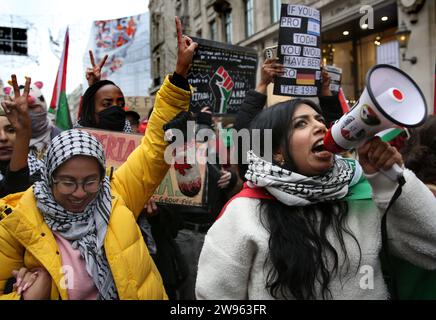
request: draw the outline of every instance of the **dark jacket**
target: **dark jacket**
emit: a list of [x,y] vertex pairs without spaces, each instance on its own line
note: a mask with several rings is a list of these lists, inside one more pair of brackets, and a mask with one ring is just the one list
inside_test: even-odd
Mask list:
[[[40,180],[41,172],[36,172],[30,176],[29,168],[27,167],[21,169],[17,171],[9,171],[9,161],[7,162],[0,162],[0,198],[4,197],[10,194],[24,191],[28,189],[33,183]],[[52,125],[52,127],[50,135],[51,139],[58,135],[62,130]]]
[[32,178],[29,174],[29,170],[28,167],[19,170],[14,172],[9,170],[9,163],[5,164],[0,164],[0,172],[1,176],[0,183],[0,198],[5,197],[6,195],[19,192],[24,191],[30,187],[34,182]]

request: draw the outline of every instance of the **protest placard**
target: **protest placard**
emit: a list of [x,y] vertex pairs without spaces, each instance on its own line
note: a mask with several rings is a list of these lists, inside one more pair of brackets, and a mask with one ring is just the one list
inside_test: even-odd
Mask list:
[[113,168],[115,170],[125,162],[130,154],[141,142],[142,135],[128,134],[121,132],[103,130],[91,128],[80,128],[80,129],[88,132],[97,138],[97,139],[103,146],[105,154],[106,160],[106,165],[107,169]]
[[[206,153],[207,143],[197,143],[195,151],[196,152],[197,162],[194,167],[189,165],[185,166],[172,165],[164,178],[152,197],[156,202],[160,203],[195,206],[203,206],[207,200],[205,195],[206,171]],[[143,136],[141,135],[87,128],[80,128],[88,132],[96,137],[103,146],[106,158],[106,166],[108,174],[113,170],[114,171],[124,163],[136,147],[140,145]],[[187,171],[195,169],[196,189],[189,197],[180,182],[180,177],[183,170]]]
[[275,95],[294,96],[317,96],[320,89],[320,78],[321,50],[320,46],[321,18],[319,10],[309,7],[300,5],[282,4],[279,32],[278,49],[278,58],[285,68],[284,75],[275,79],[273,92]]
[[191,110],[198,113],[204,106],[209,106],[214,114],[232,114],[236,113],[243,102],[247,91],[255,88],[256,81],[257,61],[257,52],[253,49],[192,37],[199,45],[197,51],[193,58],[193,63],[188,76],[188,81],[193,88],[193,92],[191,100]]
[[133,111],[137,112],[140,116],[140,119],[142,119],[149,114],[149,112],[151,108],[150,98],[149,97],[141,96],[127,96],[129,97],[125,97],[125,104],[127,108],[126,110]]

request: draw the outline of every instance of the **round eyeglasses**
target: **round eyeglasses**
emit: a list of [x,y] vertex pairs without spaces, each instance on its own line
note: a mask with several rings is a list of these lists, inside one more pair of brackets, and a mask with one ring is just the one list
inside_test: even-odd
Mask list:
[[73,193],[77,190],[79,185],[81,185],[83,190],[87,193],[91,194],[92,193],[96,193],[99,189],[101,184],[101,180],[97,179],[90,180],[86,180],[82,182],[78,182],[74,180],[65,180],[61,179],[57,180],[56,179],[52,179],[54,185],[56,185],[58,192],[64,195],[68,195]]

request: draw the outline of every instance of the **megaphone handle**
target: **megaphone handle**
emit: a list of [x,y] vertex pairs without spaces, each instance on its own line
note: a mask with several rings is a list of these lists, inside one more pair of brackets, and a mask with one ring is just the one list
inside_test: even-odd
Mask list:
[[397,182],[399,178],[403,175],[403,170],[399,165],[395,163],[389,170],[385,170],[381,169],[380,171],[386,176],[393,181]]

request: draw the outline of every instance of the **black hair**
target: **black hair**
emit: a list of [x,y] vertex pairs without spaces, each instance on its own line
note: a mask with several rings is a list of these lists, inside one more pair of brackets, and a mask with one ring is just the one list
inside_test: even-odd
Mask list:
[[78,121],[81,126],[90,127],[98,127],[95,118],[95,95],[98,90],[104,86],[108,85],[112,85],[118,87],[115,83],[109,80],[101,80],[96,82],[87,89],[83,95],[82,100],[82,105],[79,112]]
[[[272,137],[272,151],[274,152],[281,151],[284,157],[285,163],[282,167],[286,169],[295,171],[295,163],[289,151],[289,146],[288,141],[292,134],[291,125],[293,116],[298,106],[303,104],[307,104],[316,111],[321,114],[321,111],[317,104],[310,100],[304,99],[294,99],[292,100],[278,103],[270,107],[263,110],[255,117],[250,125],[251,135],[252,138],[254,135],[253,131],[257,129],[260,134],[260,144],[258,150],[260,150],[262,154],[257,155],[261,157],[267,154],[263,154],[265,150],[264,141],[265,133],[264,129],[271,129]],[[276,164],[273,159],[264,159]],[[253,149],[253,144],[250,149]]]
[[[357,239],[346,225],[345,220],[348,210],[347,203],[342,201],[330,201],[302,207],[294,206],[288,206],[278,201],[267,200],[261,199],[259,207],[261,214],[261,223],[269,232],[269,252],[264,267],[267,268],[269,261],[272,265],[267,272],[266,286],[272,296],[278,298],[314,299],[321,295],[324,300],[332,297],[329,287],[330,279],[345,267],[348,273],[350,265],[344,239],[345,234],[349,235],[357,244],[361,256],[361,250]],[[306,104],[321,114],[319,107],[313,101],[301,99],[295,99],[286,102],[282,102],[263,110],[251,123],[251,129],[272,129],[272,152],[282,151],[285,162],[281,167],[296,172],[296,167],[292,155],[289,150],[289,140],[292,135],[292,118],[299,105]],[[337,238],[345,258],[343,264],[339,267],[339,255],[327,236],[329,230],[333,231]],[[327,257],[333,259],[333,264],[328,264]],[[265,159],[278,165],[271,159]],[[262,144],[260,150],[265,150]],[[263,136],[259,141],[264,142]]]

